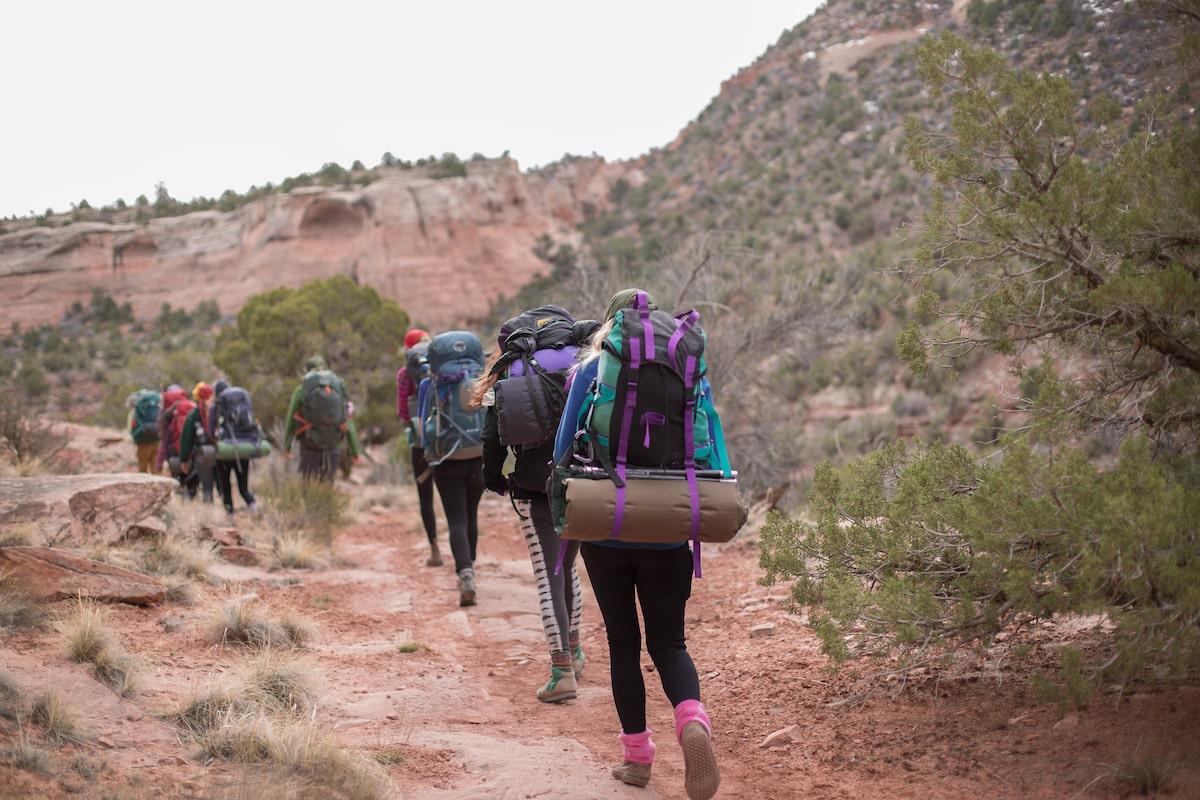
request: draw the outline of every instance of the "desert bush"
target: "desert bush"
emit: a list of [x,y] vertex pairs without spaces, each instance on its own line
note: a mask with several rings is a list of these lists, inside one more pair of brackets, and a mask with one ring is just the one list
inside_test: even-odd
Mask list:
[[315,633],[312,622],[287,611],[273,619],[262,613],[254,598],[236,598],[225,603],[214,615],[209,625],[209,639],[215,643],[237,643],[257,647],[302,647]]
[[254,398],[256,414],[267,429],[285,417],[292,393],[301,378],[305,360],[315,353],[323,354],[333,370],[341,376],[356,407],[355,420],[363,429],[375,426],[392,433],[396,431],[393,379],[398,341],[408,324],[408,316],[394,301],[382,298],[372,287],[360,286],[345,276],[311,282],[298,289],[281,288],[251,297],[238,314],[236,323],[220,332],[213,357],[234,383],[246,387]]
[[0,452],[21,473],[54,471],[59,455],[68,442],[68,435],[55,430],[53,426],[38,419],[27,403],[10,393],[0,391]]
[[31,707],[31,720],[42,727],[48,740],[59,743],[80,741],[82,737],[81,726],[78,717],[65,703],[60,695],[53,691],[46,691],[34,698]]
[[775,515],[763,531],[761,559],[769,581],[792,581],[795,600],[814,606],[813,623],[828,654],[840,659],[867,652],[921,653],[940,646],[984,640],[1008,625],[1026,623],[1061,613],[1106,613],[1117,626],[1116,649],[1107,667],[1126,674],[1152,663],[1181,669],[1200,660],[1200,594],[1200,534],[1192,523],[1200,514],[1200,491],[1189,478],[1194,462],[1175,469],[1157,460],[1145,438],[1127,442],[1115,467],[1102,473],[1079,452],[1054,453],[1037,450],[1021,440],[1006,442],[1003,460],[981,464],[961,447],[934,444],[913,450],[897,443],[851,466],[841,475],[826,463],[817,468],[811,497],[816,521],[811,524]]
[[108,612],[93,601],[80,600],[66,630],[67,656],[77,663],[91,664],[94,677],[121,695],[130,695],[136,687],[139,665],[135,658],[128,653],[111,627]]

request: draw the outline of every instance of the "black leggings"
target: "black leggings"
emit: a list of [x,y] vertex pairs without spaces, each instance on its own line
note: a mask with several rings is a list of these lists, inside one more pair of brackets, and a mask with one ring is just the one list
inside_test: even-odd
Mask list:
[[696,668],[686,648],[684,614],[691,589],[692,557],[688,546],[666,549],[620,548],[585,542],[580,550],[605,624],[610,654],[612,692],[622,730],[627,733],[639,733],[646,730],[646,697],[641,665],[641,634],[638,617],[638,604],[645,624],[647,649],[659,675],[664,690],[673,707],[688,699],[700,700],[700,688]]
[[217,461],[215,465],[215,472],[216,482],[226,511],[232,513],[234,509],[232,485],[232,475],[236,475],[239,493],[246,504],[250,506],[255,504],[255,498],[248,487],[248,477],[250,469],[250,460],[225,460]]
[[429,470],[428,464],[424,456],[424,448],[414,446],[410,449],[411,463],[414,477],[417,481],[417,488],[419,497],[420,511],[428,541],[432,544],[436,543],[436,517],[433,502],[434,481],[432,475],[427,475],[423,481],[418,479]]
[[482,456],[470,459],[445,461],[435,467],[433,475],[448,524],[450,545],[457,573],[474,566],[478,537],[477,510],[484,488],[482,474]]

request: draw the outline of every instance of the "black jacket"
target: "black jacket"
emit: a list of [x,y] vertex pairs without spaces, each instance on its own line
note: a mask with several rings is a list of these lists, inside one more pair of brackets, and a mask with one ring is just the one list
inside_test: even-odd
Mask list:
[[499,441],[497,413],[494,406],[488,406],[482,433],[483,453],[483,473],[485,488],[497,492],[507,492],[516,499],[532,499],[545,495],[547,482],[551,473],[554,447],[552,439],[537,447],[515,451],[515,470],[506,478],[502,473],[510,450]]

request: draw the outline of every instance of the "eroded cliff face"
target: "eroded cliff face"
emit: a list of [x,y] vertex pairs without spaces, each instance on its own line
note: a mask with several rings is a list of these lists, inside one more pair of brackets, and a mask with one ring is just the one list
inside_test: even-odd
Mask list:
[[86,304],[94,289],[106,291],[119,302],[130,302],[138,318],[155,315],[164,303],[191,310],[200,300],[215,299],[223,312],[235,312],[255,293],[337,275],[347,275],[398,301],[418,323],[436,328],[455,325],[485,312],[494,299],[515,289],[546,268],[531,252],[536,239],[546,233],[560,241],[575,241],[579,222],[607,205],[611,185],[622,176],[635,185],[640,180],[633,166],[576,158],[540,172],[521,172],[513,160],[473,163],[468,177],[434,180],[409,171],[394,170],[364,188],[351,190],[305,189],[261,199],[230,213],[209,211],[153,220],[143,226],[78,223],[59,228],[33,228],[0,236],[0,297],[7,321],[26,325],[56,321],[74,300]]

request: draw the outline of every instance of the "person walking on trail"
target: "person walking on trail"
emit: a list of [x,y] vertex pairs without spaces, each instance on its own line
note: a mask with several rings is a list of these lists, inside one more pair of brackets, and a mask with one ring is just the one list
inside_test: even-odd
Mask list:
[[181,469],[198,481],[203,501],[212,504],[214,497],[214,469],[216,461],[216,446],[213,438],[212,415],[214,400],[214,387],[202,381],[193,388],[192,396],[195,406],[188,414],[184,422],[180,443],[180,453]]
[[177,479],[186,499],[194,499],[198,490],[198,479],[196,475],[189,472],[181,456],[181,443],[186,420],[195,405],[180,386],[173,384],[162,394],[163,410],[158,419],[158,427],[160,442],[154,468],[160,472],[164,464],[168,464],[170,473]]
[[354,423],[348,412],[348,397],[343,380],[330,370],[323,357],[318,355],[307,359],[303,380],[293,393],[287,414],[284,445],[285,453],[290,457],[293,440],[300,440],[300,473],[305,480],[314,480],[332,483],[337,473],[341,455],[340,448],[343,437],[347,438],[353,459],[358,459],[362,453]]
[[[550,652],[550,679],[535,693],[539,701],[553,703],[575,699],[586,660],[580,640],[582,593],[575,562],[580,543],[562,541],[555,532],[546,486],[550,477],[554,440],[565,399],[565,378],[577,359],[581,344],[599,325],[594,321],[577,324],[569,312],[558,306],[544,306],[527,311],[503,324],[498,335],[498,347],[486,367],[484,377],[475,385],[475,397],[486,410],[483,432],[483,479],[486,490],[509,496],[519,517],[533,567],[542,621]],[[515,470],[506,477],[503,471],[510,448],[514,458]]]
[[134,442],[138,471],[142,473],[155,474],[155,462],[159,447],[160,437],[158,426],[158,421],[162,408],[162,397],[158,392],[144,388],[131,394],[126,399],[126,405],[129,409],[127,420],[127,427]]
[[[213,388],[215,396],[211,413],[211,436],[220,453],[221,446],[258,445],[263,438],[261,430],[254,416],[248,391],[240,387],[230,385],[223,379],[217,381]],[[215,473],[217,486],[226,513],[232,518],[234,514],[233,483],[236,478],[239,493],[251,514],[258,510],[255,496],[248,487],[252,457],[236,455],[231,458],[218,458],[215,462]]]
[[[621,727],[623,763],[613,769],[613,777],[630,785],[647,786],[656,749],[646,718],[646,695],[641,662],[641,632],[638,616],[639,605],[645,626],[646,646],[665,693],[674,708],[676,738],[682,747],[685,763],[685,787],[690,800],[709,800],[719,787],[719,773],[711,742],[711,722],[702,702],[698,674],[685,642],[685,607],[691,591],[694,561],[686,541],[669,543],[644,543],[614,538],[600,538],[582,543],[581,552],[606,630],[609,648],[612,692]],[[661,315],[679,337],[661,333],[649,318],[657,310],[649,294],[631,289],[616,293],[610,302],[603,325],[595,335],[587,357],[571,376],[568,396],[555,442],[556,480],[565,463],[600,463],[592,471],[610,473],[594,483],[602,487],[625,486],[627,452],[648,452],[652,447],[681,446],[673,426],[685,427],[681,419],[672,419],[668,409],[653,413],[642,407],[671,396],[683,402],[683,385],[695,390],[692,355],[687,356],[689,380],[668,393],[667,378],[652,374],[666,351],[674,363],[679,342],[690,326]],[[616,501],[609,504],[609,519],[596,527],[619,538],[626,495],[616,488]],[[620,438],[617,474],[622,482],[609,481],[613,450],[618,448],[613,436]],[[703,352],[703,335],[683,345]],[[693,469],[694,450],[686,455],[689,474]],[[703,395],[701,408],[711,408],[710,395]],[[723,458],[723,435],[714,433]],[[698,394],[708,392],[706,381],[700,380]],[[693,427],[689,423],[685,437],[692,441]],[[604,442],[595,432],[605,425]],[[650,353],[643,365],[639,353]]]
[[404,337],[405,363],[396,373],[397,416],[405,430],[409,445],[411,466],[418,493],[420,513],[431,552],[425,564],[431,567],[443,566],[443,562],[437,538],[435,513],[433,500],[434,482],[431,469],[425,457],[421,429],[417,423],[418,411],[417,407],[419,384],[428,371],[428,349],[431,338],[426,331],[414,328],[408,331]]
[[467,331],[452,331],[436,336],[428,348],[429,375],[420,382],[418,404],[422,441],[449,528],[449,540],[457,575],[460,606],[473,606],[476,602],[476,580],[475,565],[478,537],[477,509],[484,489],[482,475],[482,430],[484,414],[471,395],[472,384],[482,375],[484,359],[481,341],[475,334]]

